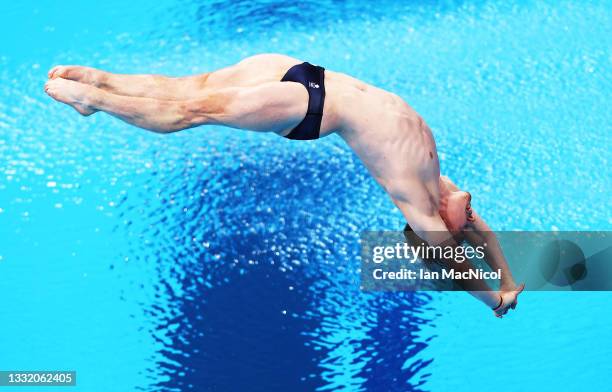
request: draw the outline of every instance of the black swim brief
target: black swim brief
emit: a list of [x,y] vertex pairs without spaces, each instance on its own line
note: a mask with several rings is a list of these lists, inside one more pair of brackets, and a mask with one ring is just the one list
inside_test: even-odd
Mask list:
[[300,83],[306,87],[309,97],[307,113],[303,120],[284,137],[296,140],[311,140],[319,138],[322,119],[325,96],[324,75],[324,68],[305,62],[304,63],[293,66],[286,73],[281,80],[281,82],[288,81]]

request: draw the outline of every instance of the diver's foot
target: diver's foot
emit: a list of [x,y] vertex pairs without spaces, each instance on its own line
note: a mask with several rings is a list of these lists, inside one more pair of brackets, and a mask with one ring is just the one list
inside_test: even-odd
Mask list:
[[62,78],[92,85],[97,87],[103,82],[104,72],[90,67],[71,65],[59,65],[50,69],[48,73],[49,79]]
[[523,283],[509,290],[500,290],[498,293],[500,297],[500,304],[495,308],[493,310],[496,317],[501,318],[507,313],[509,309],[515,309],[518,302],[518,296],[524,289],[525,285]]
[[54,99],[60,102],[70,105],[81,114],[85,116],[89,116],[97,111],[90,106],[89,102],[91,102],[94,94],[97,94],[96,88],[85,84],[61,78],[56,78],[47,81],[44,88],[46,93]]

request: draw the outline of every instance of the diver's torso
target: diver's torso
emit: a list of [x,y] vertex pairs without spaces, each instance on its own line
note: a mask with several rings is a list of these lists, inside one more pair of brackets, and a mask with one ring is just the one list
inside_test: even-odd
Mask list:
[[[424,198],[428,202],[439,199],[439,165],[436,147],[431,131],[416,111],[397,95],[369,84],[345,74],[325,69],[325,101],[321,126],[320,138],[333,133],[338,133],[357,154],[373,176],[391,196],[396,204],[406,202],[414,203],[416,198]],[[289,68],[304,61],[289,56],[274,54],[264,54],[247,58],[235,66],[233,82],[238,85],[252,85],[281,80]]]
[[330,72],[329,94],[337,95],[335,100],[340,108],[338,115],[343,126],[338,133],[357,154],[373,176],[390,195],[399,208],[402,203],[425,204],[438,204],[439,194],[439,178],[440,174],[438,156],[432,132],[420,115],[399,96],[346,75]]

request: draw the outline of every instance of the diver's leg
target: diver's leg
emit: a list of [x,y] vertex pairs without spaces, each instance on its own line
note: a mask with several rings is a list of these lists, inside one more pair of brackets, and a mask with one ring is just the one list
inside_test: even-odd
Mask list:
[[151,98],[116,95],[90,85],[56,77],[45,84],[45,91],[53,98],[73,107],[82,114],[87,115],[97,111],[103,111],[133,125],[156,132],[167,133],[206,124],[213,124],[248,130],[259,131],[285,132],[294,127],[304,118],[308,103],[308,94],[302,86],[296,83],[273,82],[245,88],[205,89],[198,98],[180,101],[163,100]]
[[183,100],[195,98],[202,94],[202,89],[252,86],[261,83],[262,69],[267,70],[273,65],[281,61],[285,62],[289,61],[286,56],[274,55],[256,55],[244,59],[238,63],[214,71],[191,76],[174,77],[152,74],[117,74],[89,67],[74,65],[60,65],[52,68],[48,73],[49,79],[63,78],[91,85],[102,89],[114,94],[137,97],[146,97],[167,100]]
[[209,72],[191,76],[179,77],[172,77],[160,75],[146,74],[141,75],[117,74],[89,67],[74,65],[60,65],[52,68],[48,73],[50,79],[58,78],[68,79],[98,87],[114,94],[138,97],[145,97],[168,100],[182,100],[195,98],[201,94],[203,88],[216,89],[231,87],[243,87],[254,86],[270,79],[269,72],[279,67],[289,67],[295,64],[297,60],[287,56],[276,54],[259,54],[246,58],[235,64]]
[[45,86],[45,92],[57,101],[70,105],[81,114],[88,115],[98,111],[104,111],[129,123],[143,128],[158,132],[168,132],[175,131],[180,129],[179,101],[166,101],[148,98],[122,96],[110,93],[90,85],[60,78],[56,78],[47,82]]
[[105,90],[113,94],[137,97],[145,97],[168,100],[183,100],[199,95],[210,73],[181,77],[171,77],[149,74],[138,75],[116,74],[89,67],[68,65],[68,66],[61,65],[51,69],[48,74],[50,79],[60,78],[67,79],[91,85]]

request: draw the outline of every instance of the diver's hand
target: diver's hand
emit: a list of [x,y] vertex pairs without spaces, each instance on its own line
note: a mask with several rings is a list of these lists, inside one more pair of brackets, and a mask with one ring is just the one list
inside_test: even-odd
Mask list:
[[499,291],[500,301],[499,305],[493,309],[494,315],[499,318],[501,318],[511,309],[515,309],[518,303],[518,296],[524,289],[525,286],[523,282],[513,290],[507,291]]

